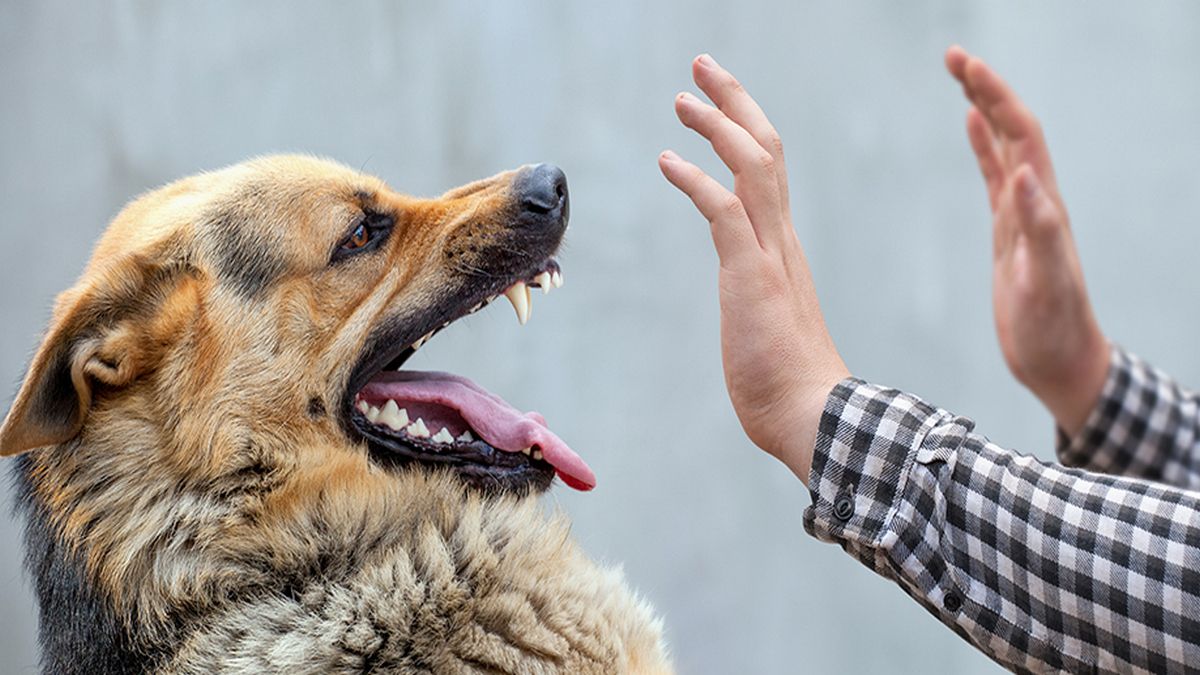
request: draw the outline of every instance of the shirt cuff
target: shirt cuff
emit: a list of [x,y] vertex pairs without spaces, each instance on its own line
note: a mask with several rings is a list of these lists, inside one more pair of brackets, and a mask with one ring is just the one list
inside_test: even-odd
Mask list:
[[823,541],[858,548],[876,548],[890,526],[904,495],[911,468],[926,435],[948,414],[900,391],[849,378],[834,387],[827,399],[818,430],[809,481],[812,504],[804,513],[804,527],[809,534]]
[[1133,471],[1141,448],[1148,436],[1164,425],[1172,400],[1161,389],[1166,378],[1140,359],[1113,344],[1110,351],[1110,369],[1099,399],[1079,432],[1070,438],[1061,428],[1056,428],[1056,450],[1059,461],[1066,466],[1115,475],[1125,475]]

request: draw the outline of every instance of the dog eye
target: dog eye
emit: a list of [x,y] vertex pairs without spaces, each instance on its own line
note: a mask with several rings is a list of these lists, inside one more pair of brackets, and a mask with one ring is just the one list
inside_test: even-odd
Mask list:
[[378,248],[391,232],[395,220],[390,216],[372,212],[368,212],[355,226],[349,235],[341,242],[333,253],[331,263],[335,263],[349,256]]
[[359,249],[369,243],[371,238],[370,231],[365,223],[360,223],[346,242],[342,245],[342,249],[348,251]]

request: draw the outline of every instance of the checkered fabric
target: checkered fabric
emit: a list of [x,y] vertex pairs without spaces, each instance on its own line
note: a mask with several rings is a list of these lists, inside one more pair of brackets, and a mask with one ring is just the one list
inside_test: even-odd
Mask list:
[[1183,389],[1168,376],[1118,347],[1113,347],[1110,374],[1100,399],[1083,428],[1073,439],[1068,439],[1060,430],[1058,434],[1058,457],[1063,464],[1103,473],[1143,478],[1193,490],[1200,490],[1200,398],[1196,393]]
[[[892,580],[950,628],[1004,666],[1016,672],[1200,672],[1200,494],[1135,476],[1111,476],[1046,463],[997,446],[973,431],[973,423],[899,391],[848,378],[831,391],[820,425],[809,482],[814,504],[805,512],[805,529],[819,540],[836,543],[876,572]],[[1188,484],[1197,422],[1196,399],[1118,348],[1101,403],[1080,440],[1062,445],[1071,461]]]

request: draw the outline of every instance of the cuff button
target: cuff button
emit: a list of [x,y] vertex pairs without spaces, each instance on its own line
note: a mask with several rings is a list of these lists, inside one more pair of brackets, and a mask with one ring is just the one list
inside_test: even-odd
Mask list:
[[835,502],[833,512],[834,517],[839,520],[844,522],[849,520],[853,516],[854,508],[853,500],[847,496],[841,496]]
[[958,612],[962,606],[962,600],[960,596],[953,592],[949,592],[944,596],[943,603],[944,606],[947,611],[954,613]]

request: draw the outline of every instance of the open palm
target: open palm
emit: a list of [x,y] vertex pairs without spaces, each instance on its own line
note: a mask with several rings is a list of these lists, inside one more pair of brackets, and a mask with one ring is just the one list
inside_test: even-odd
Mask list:
[[1010,88],[985,63],[954,46],[946,54],[946,67],[961,84],[972,105],[967,118],[968,135],[986,184],[993,217],[993,302],[997,332],[1004,357],[1013,375],[1043,401],[1067,433],[1074,433],[1083,425],[1102,388],[1108,366],[1108,344],[1095,319],[1086,290],[1082,269],[1040,124]]

